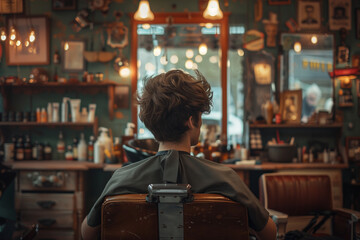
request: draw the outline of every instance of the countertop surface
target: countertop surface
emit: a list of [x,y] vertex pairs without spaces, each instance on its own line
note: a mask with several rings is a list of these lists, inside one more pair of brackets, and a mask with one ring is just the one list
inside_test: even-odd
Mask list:
[[[90,162],[69,161],[52,160],[48,161],[21,161],[7,162],[3,164],[11,167],[15,170],[70,170],[85,171],[91,169],[102,169],[105,171],[114,171],[117,169],[122,167],[122,164],[98,164]],[[244,170],[266,170],[289,169],[338,169],[347,168],[349,165],[342,163],[329,164],[331,163],[281,163],[263,162],[260,164],[225,164],[229,167],[239,171]]]

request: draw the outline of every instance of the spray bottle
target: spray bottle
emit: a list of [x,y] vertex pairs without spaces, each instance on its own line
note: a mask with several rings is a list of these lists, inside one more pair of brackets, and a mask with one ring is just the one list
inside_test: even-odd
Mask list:
[[97,163],[104,163],[105,157],[105,153],[107,157],[111,159],[113,154],[112,153],[113,145],[112,141],[108,135],[108,129],[103,127],[100,127],[99,129],[100,135],[94,145],[94,162]]

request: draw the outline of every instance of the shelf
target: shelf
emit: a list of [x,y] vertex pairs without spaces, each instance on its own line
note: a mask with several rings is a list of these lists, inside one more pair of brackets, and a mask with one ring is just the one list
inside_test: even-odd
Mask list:
[[46,90],[52,90],[60,92],[64,92],[67,89],[75,89],[78,91],[84,90],[88,94],[96,94],[100,91],[107,90],[108,98],[108,104],[109,118],[112,120],[114,116],[114,102],[115,86],[121,86],[121,84],[107,80],[103,82],[86,83],[80,82],[71,82],[65,83],[51,82],[27,84],[0,84],[0,87],[3,98],[5,112],[9,110],[9,104],[7,99],[8,95],[12,94],[11,90],[24,92],[26,94],[33,95],[42,92]]
[[338,128],[342,128],[343,124],[344,123],[333,123],[331,124],[323,124],[325,125],[317,124],[249,124],[249,127],[252,128],[333,128],[337,129]]
[[88,123],[90,122],[78,122],[80,123],[67,122],[63,123],[63,122],[52,123],[52,122],[41,123],[35,122],[0,122],[0,127],[4,126],[9,127],[21,127],[25,128],[30,127],[68,127],[72,128],[85,127],[92,127],[94,132],[95,136],[97,136],[98,124],[98,118],[96,117],[94,122]]

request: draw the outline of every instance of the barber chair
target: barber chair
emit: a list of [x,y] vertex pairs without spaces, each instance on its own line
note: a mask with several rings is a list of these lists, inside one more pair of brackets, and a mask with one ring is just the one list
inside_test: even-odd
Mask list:
[[151,156],[155,155],[157,153],[159,145],[158,142],[157,143],[155,139],[134,139],[130,140],[122,146],[124,150],[126,156],[129,162],[131,163],[139,161]]
[[184,239],[188,240],[211,239],[221,240],[232,239],[249,239],[249,235],[247,209],[239,203],[232,201],[227,198],[217,194],[192,194],[190,191],[190,185],[166,184],[150,184],[148,188],[150,194],[134,194],[111,196],[107,197],[102,206],[101,240],[125,239],[129,240],[136,239],[152,240],[165,239]]
[[[332,197],[330,177],[327,175],[315,175],[311,174],[303,175],[298,175],[286,173],[270,173],[261,175],[259,184],[260,186],[260,200],[273,217],[273,219],[281,218],[280,214],[284,214],[288,215],[288,220],[283,222],[278,228],[278,238],[283,238],[286,231],[310,229],[306,232],[316,235],[321,235],[325,234],[335,236],[344,239],[355,240],[360,238],[360,212],[348,209],[340,208],[334,208],[332,204]],[[310,228],[311,222],[314,222]],[[314,218],[318,215],[318,219]],[[320,223],[322,220],[324,224]]]

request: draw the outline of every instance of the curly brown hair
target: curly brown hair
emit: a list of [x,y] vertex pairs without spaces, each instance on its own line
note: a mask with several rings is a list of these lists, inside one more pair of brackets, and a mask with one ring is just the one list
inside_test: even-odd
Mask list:
[[156,76],[144,79],[144,87],[141,96],[137,94],[137,100],[140,107],[139,118],[152,133],[157,141],[167,141],[174,142],[179,141],[185,132],[189,129],[186,123],[191,115],[197,124],[199,121],[200,113],[210,113],[212,104],[212,99],[213,95],[210,85],[205,78],[199,71],[195,70],[196,78],[180,70],[171,70],[166,73],[163,73]]

